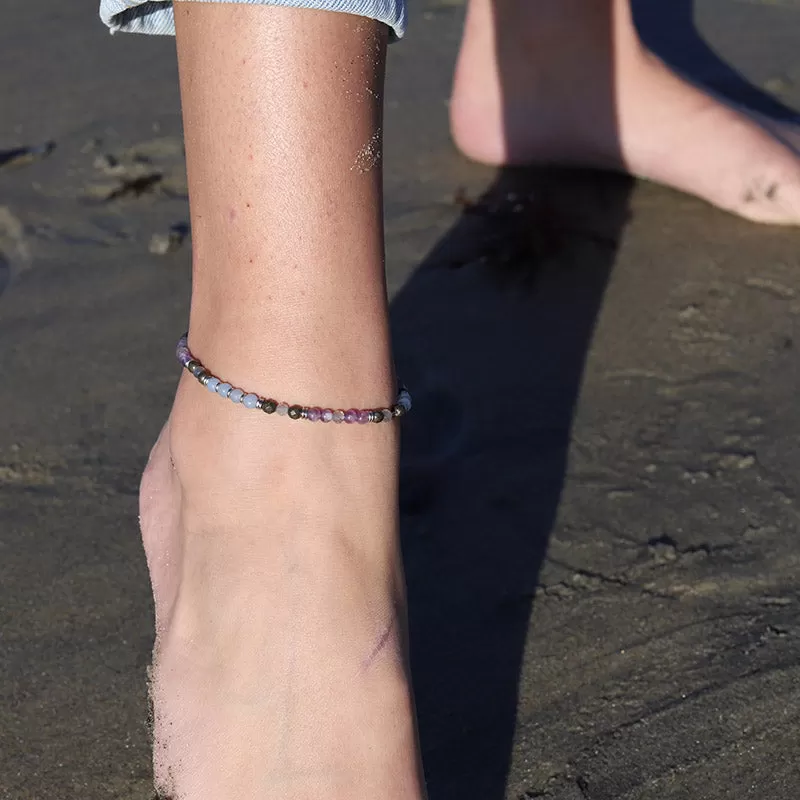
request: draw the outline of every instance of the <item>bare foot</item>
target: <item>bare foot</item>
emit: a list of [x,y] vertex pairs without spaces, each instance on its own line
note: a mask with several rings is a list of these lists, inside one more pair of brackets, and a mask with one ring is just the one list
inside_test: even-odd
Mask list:
[[470,158],[493,165],[542,163],[618,169],[691,193],[719,207],[758,222],[791,225],[800,223],[800,156],[789,143],[798,130],[775,123],[769,131],[754,118],[720,102],[680,78],[641,45],[631,19],[628,0],[543,0],[493,4],[491,0],[471,0],[456,73],[451,108],[451,129],[457,145]]
[[[155,596],[157,635],[151,684],[154,718],[154,765],[157,791],[173,800],[307,800],[422,799],[423,793],[406,663],[403,583],[396,536],[396,446],[394,426],[338,427],[257,418],[201,396],[202,389],[192,382],[182,384],[174,412],[154,449],[142,483],[142,533]],[[192,404],[202,402],[201,420]]]

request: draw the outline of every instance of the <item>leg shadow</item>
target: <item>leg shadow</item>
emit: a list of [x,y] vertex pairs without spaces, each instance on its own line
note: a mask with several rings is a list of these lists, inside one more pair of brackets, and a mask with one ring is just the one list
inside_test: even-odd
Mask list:
[[518,677],[538,578],[563,486],[572,417],[589,343],[627,215],[631,179],[598,172],[503,170],[485,197],[465,210],[462,219],[433,252],[393,302],[393,326],[398,368],[415,391],[415,410],[404,424],[401,503],[404,555],[409,589],[413,672],[422,732],[423,756],[432,800],[467,797],[494,800],[504,797],[515,723]]

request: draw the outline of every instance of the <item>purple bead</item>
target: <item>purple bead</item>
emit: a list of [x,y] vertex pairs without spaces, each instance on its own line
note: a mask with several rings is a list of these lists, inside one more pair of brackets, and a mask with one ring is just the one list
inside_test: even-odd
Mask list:
[[358,424],[365,424],[370,422],[370,415],[368,410],[361,410],[358,414]]
[[176,347],[176,356],[181,363],[185,365],[190,360],[192,360],[192,356],[189,350],[188,345],[187,336],[183,335],[180,339]]
[[321,409],[317,407],[313,407],[307,409],[306,416],[306,420],[313,422],[319,421],[322,415]]
[[354,409],[350,409],[345,412],[344,417],[344,421],[350,424],[355,423],[359,421],[359,414],[358,410]]
[[323,409],[321,413],[321,421],[325,423],[332,422],[334,415],[334,411],[331,409]]

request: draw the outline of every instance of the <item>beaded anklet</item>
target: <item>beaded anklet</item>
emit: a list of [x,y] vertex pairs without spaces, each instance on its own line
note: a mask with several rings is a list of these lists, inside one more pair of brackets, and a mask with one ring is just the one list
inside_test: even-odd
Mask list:
[[388,422],[403,416],[411,410],[412,403],[410,394],[404,386],[400,385],[398,396],[394,405],[389,408],[363,409],[351,409],[347,410],[291,405],[239,389],[211,374],[201,362],[193,356],[188,347],[188,334],[184,334],[178,342],[176,354],[178,360],[198,381],[210,391],[250,409],[257,409],[269,415],[275,413],[295,420],[302,419],[313,421],[358,424]]

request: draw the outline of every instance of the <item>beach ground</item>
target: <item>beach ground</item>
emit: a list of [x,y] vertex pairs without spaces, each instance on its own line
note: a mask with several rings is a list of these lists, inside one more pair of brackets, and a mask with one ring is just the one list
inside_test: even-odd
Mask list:
[[[407,40],[391,48],[385,127],[388,265],[397,362],[418,401],[405,429],[402,481],[402,530],[409,585],[414,678],[431,800],[722,800],[745,797],[795,800],[800,782],[800,412],[800,231],[754,226],[665,189],[607,174],[573,171],[493,171],[467,163],[449,144],[446,99],[463,13],[461,0],[419,0]],[[172,40],[108,35],[97,20],[95,0],[4,0],[0,47],[0,408],[0,799],[22,800],[150,800],[151,789],[146,678],[152,640],[152,607],[137,527],[138,476],[166,414],[178,375],[172,349],[188,318],[190,244],[174,50]],[[762,0],[637,1],[641,31],[661,56],[722,94],[783,116],[800,107],[800,3]]]

